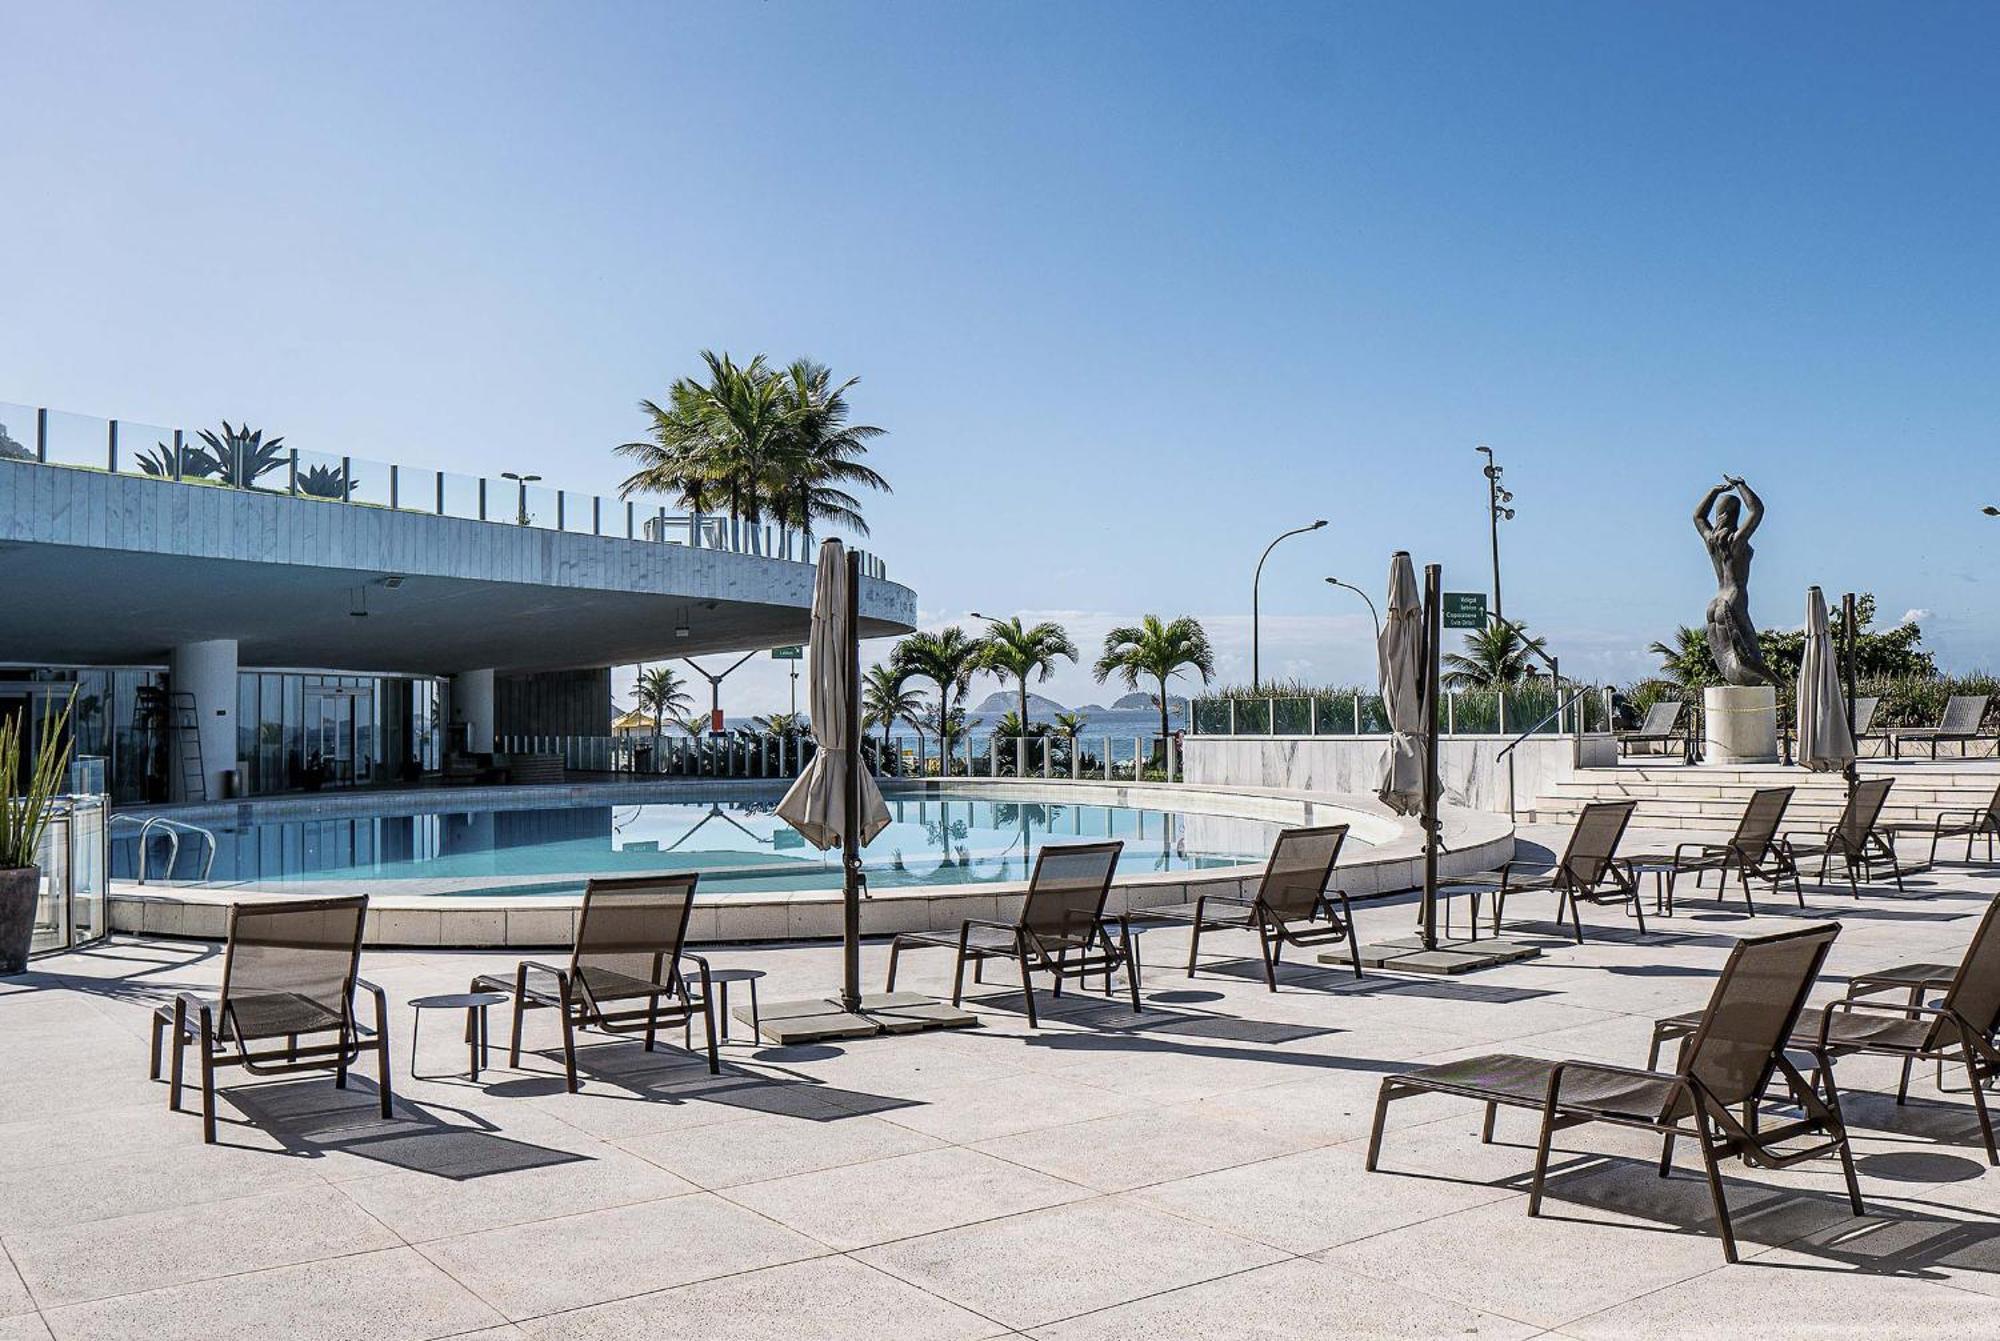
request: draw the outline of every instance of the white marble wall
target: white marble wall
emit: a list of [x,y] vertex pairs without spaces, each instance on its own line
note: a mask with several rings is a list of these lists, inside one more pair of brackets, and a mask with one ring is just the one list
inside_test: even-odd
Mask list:
[[[1376,789],[1386,736],[1309,737],[1187,736],[1183,742],[1187,783],[1197,785],[1282,788],[1327,793],[1370,794]],[[1501,813],[1531,808],[1537,797],[1575,773],[1580,746],[1588,748],[1591,738],[1550,737],[1525,740],[1505,760],[1498,756],[1508,739],[1499,737],[1452,737],[1440,741],[1440,763],[1446,803]]]

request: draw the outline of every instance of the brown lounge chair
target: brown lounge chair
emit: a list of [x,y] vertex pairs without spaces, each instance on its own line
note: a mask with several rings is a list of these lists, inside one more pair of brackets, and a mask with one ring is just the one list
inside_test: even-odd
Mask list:
[[[1888,732],[1892,754],[1899,758],[1905,741],[1921,741],[1929,744],[1931,758],[1936,760],[1939,743],[1951,741],[1968,744],[1984,738],[1981,728],[1990,699],[1983,695],[1950,696],[1940,722],[1936,727],[1893,728]],[[2000,749],[2000,742],[1996,742],[1996,749]]]
[[[199,1050],[204,1142],[217,1141],[215,1071],[236,1065],[257,1076],[332,1070],[336,1087],[346,1089],[348,1069],[367,1045],[376,1052],[380,1113],[385,1119],[393,1116],[386,998],[382,989],[357,976],[367,897],[355,896],[236,904],[229,909],[220,992],[213,999],[184,991],[155,1010],[152,1023],[151,1077],[160,1079],[163,1033],[171,1027],[175,1042],[170,1084],[170,1109],[181,1109],[185,1048],[192,1042]],[[374,999],[374,1029],[364,1029],[355,1018],[354,996],[363,990]]]
[[1013,924],[985,919],[966,919],[958,933],[910,932],[896,934],[891,944],[886,990],[893,992],[900,953],[907,946],[938,946],[957,950],[952,1003],[960,1004],[966,963],[975,964],[975,980],[983,960],[1002,957],[1019,965],[1029,1027],[1038,1027],[1031,974],[1037,968],[1053,976],[1053,994],[1060,997],[1063,981],[1102,972],[1109,995],[1113,970],[1124,968],[1133,1011],[1140,1010],[1138,964],[1133,954],[1128,920],[1120,916],[1118,938],[1111,936],[1104,909],[1123,842],[1045,845],[1039,852],[1020,914]]
[[[1983,1088],[2000,1075],[2000,1046],[1996,1046],[1996,1031],[2000,1029],[2000,897],[1989,906],[1959,965],[1915,964],[1852,976],[1845,998],[1802,1013],[1793,1031],[1791,1047],[1832,1060],[1858,1052],[1899,1058],[1902,1063],[1896,1103],[1904,1105],[1914,1064],[1923,1060],[1937,1063],[1939,1091],[1943,1092],[1944,1063],[1955,1060],[1964,1066],[1989,1164],[2000,1164],[2000,1153]],[[1690,1013],[1656,1022],[1651,1053],[1655,1062],[1664,1043],[1693,1034],[1701,1018]],[[1907,992],[1906,1003],[1868,1001],[1860,998],[1891,991]],[[1923,1005],[1925,994],[1941,990],[1945,994],[1935,1007]],[[1834,1082],[1829,1069],[1824,1082],[1830,1092]]]
[[[1391,1076],[1382,1082],[1365,1167],[1376,1170],[1388,1102],[1420,1093],[1450,1094],[1481,1101],[1487,1106],[1481,1140],[1491,1142],[1498,1106],[1537,1109],[1542,1115],[1528,1214],[1539,1215],[1554,1131],[1597,1121],[1654,1132],[1663,1137],[1659,1176],[1669,1176],[1675,1137],[1688,1136],[1698,1142],[1726,1261],[1739,1260],[1718,1161],[1736,1155],[1751,1167],[1779,1169],[1830,1153],[1839,1156],[1854,1214],[1865,1214],[1836,1094],[1829,1088],[1823,1097],[1785,1057],[1809,991],[1840,927],[1821,924],[1738,942],[1725,963],[1709,1004],[1671,1072],[1505,1054],[1480,1056]],[[1755,1109],[1776,1074],[1784,1077],[1799,1118],[1774,1125],[1759,1124]],[[1778,1146],[1802,1137],[1820,1138],[1782,1152]],[[1824,1075],[1827,1063],[1821,1055],[1816,1069]]]
[[1787,835],[1783,842],[1785,857],[1795,871],[1800,860],[1818,855],[1821,863],[1816,883],[1825,885],[1832,858],[1841,857],[1851,892],[1859,898],[1860,881],[1872,881],[1875,862],[1886,862],[1900,893],[1903,889],[1903,874],[1888,830],[1879,821],[1894,779],[1872,778],[1854,782],[1835,825],[1818,838],[1803,834]]
[[1206,894],[1191,903],[1147,908],[1140,915],[1146,919],[1182,923],[1192,927],[1187,976],[1195,975],[1203,931],[1255,930],[1268,988],[1277,991],[1275,971],[1285,944],[1304,947],[1343,942],[1349,944],[1355,977],[1363,976],[1348,897],[1343,891],[1328,889],[1350,826],[1342,825],[1283,830],[1277,838],[1257,893],[1250,898]]
[[[720,1072],[709,964],[684,948],[697,879],[697,874],[590,879],[586,884],[568,967],[522,960],[512,979],[484,974],[474,978],[470,990],[510,993],[514,1002],[509,1062],[519,1068],[525,1013],[532,1009],[551,1008],[558,1010],[568,1091],[579,1091],[574,1035],[577,1029],[592,1028],[614,1035],[643,1035],[645,1051],[652,1052],[661,1027],[688,1026],[698,1014],[705,1024],[709,1072]],[[693,992],[682,962],[695,966],[701,990]]]
[[1969,863],[1973,860],[1974,844],[1978,837],[1985,836],[1988,863],[1995,861],[1995,839],[2000,836],[2000,785],[1982,808],[1968,811],[1942,811],[1930,823],[1918,822],[1895,823],[1879,826],[1892,837],[1901,835],[1930,836],[1931,842],[1927,866],[1935,867],[1939,845],[1944,838],[1964,836],[1967,840],[1964,860]]
[[1859,754],[1859,745],[1866,740],[1878,740],[1883,742],[1886,751],[1889,735],[1888,730],[1877,730],[1874,726],[1874,720],[1878,712],[1881,699],[1877,696],[1864,696],[1853,699],[1853,737]]
[[1795,790],[1791,787],[1757,789],[1752,795],[1732,837],[1725,844],[1681,843],[1676,848],[1668,876],[1668,900],[1671,907],[1675,879],[1682,874],[1694,873],[1698,889],[1707,871],[1718,872],[1717,903],[1724,899],[1729,872],[1738,873],[1748,914],[1756,915],[1750,888],[1751,876],[1771,881],[1773,896],[1779,892],[1783,878],[1790,875],[1800,907],[1805,907],[1796,867],[1778,831]]
[[1639,727],[1631,731],[1617,733],[1616,739],[1620,755],[1629,752],[1631,746],[1641,744],[1671,745],[1676,739],[1682,740],[1685,749],[1689,729],[1680,722],[1684,705],[1680,700],[1661,700],[1652,704]]
[[[1578,904],[1630,903],[1642,934],[1646,931],[1636,882],[1628,869],[1616,860],[1617,848],[1636,808],[1636,801],[1594,801],[1584,805],[1562,856],[1553,866],[1527,858],[1512,858],[1493,871],[1450,881],[1450,886],[1494,885],[1494,935],[1499,936],[1505,901],[1510,894],[1543,891],[1559,893],[1555,919],[1559,925],[1567,908],[1578,944],[1584,942]],[[1473,919],[1476,933],[1479,894],[1474,894]]]

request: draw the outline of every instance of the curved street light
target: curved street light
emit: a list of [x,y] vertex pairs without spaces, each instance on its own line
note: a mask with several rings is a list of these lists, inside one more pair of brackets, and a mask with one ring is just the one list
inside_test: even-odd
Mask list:
[[1983,514],[1991,517],[2000,517],[2000,508],[1992,505],[1987,505],[1982,510]]
[[543,479],[539,474],[525,474],[503,471],[500,476],[505,479],[516,481],[519,487],[517,511],[517,525],[526,526],[530,524],[526,503],[526,492],[529,484]]
[[1260,686],[1260,611],[1259,604],[1261,573],[1265,561],[1273,549],[1283,540],[1292,536],[1322,529],[1328,525],[1327,519],[1318,519],[1307,525],[1288,530],[1275,537],[1265,549],[1258,562],[1253,577],[1252,688],[1253,694]]
[[1360,596],[1368,606],[1375,629],[1376,642],[1379,648],[1381,637],[1381,628],[1376,606],[1366,591],[1357,586],[1329,576],[1324,579],[1329,585],[1349,590]]

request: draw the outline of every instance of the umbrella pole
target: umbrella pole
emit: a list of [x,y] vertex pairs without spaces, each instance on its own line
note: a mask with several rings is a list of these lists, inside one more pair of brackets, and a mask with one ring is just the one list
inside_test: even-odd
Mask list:
[[851,550],[846,554],[846,598],[841,653],[846,662],[844,680],[847,690],[841,712],[845,715],[843,857],[843,974],[840,1004],[845,1011],[858,1012],[861,1005],[860,972],[860,840],[861,754],[859,744],[859,691],[858,606],[860,594],[859,555]]
[[1856,723],[1856,668],[1855,664],[1857,603],[1855,593],[1849,592],[1842,596],[1842,665],[1845,693],[1845,707],[1850,736],[1850,743],[1856,757],[1849,760],[1843,770],[1850,797],[1858,780],[1858,760],[1859,741],[1854,738]]
[[1420,701],[1425,715],[1424,738],[1425,742],[1422,790],[1422,826],[1425,834],[1422,939],[1426,950],[1437,949],[1436,910],[1438,887],[1439,777],[1437,704],[1440,675],[1441,566],[1429,563],[1424,570],[1424,634]]

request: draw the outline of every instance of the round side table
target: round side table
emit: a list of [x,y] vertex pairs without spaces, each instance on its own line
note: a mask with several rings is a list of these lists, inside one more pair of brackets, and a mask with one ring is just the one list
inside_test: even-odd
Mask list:
[[761,1024],[758,1004],[757,981],[766,975],[764,971],[743,968],[710,969],[709,980],[715,991],[720,1011],[719,1039],[726,1042],[730,1038],[729,985],[733,982],[746,982],[749,987],[753,1041],[761,1041]]
[[508,994],[497,992],[465,992],[431,995],[411,999],[408,1003],[414,1010],[410,1051],[409,1072],[413,1079],[438,1080],[457,1078],[451,1074],[422,1075],[416,1069],[419,1032],[424,1011],[428,1009],[449,1010],[463,1009],[466,1013],[466,1038],[469,1054],[470,1080],[477,1082],[488,1045],[488,1011],[491,1006],[504,1004],[512,1000]]

